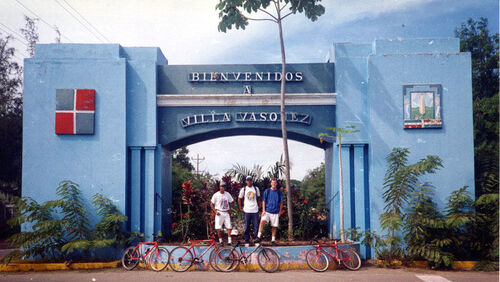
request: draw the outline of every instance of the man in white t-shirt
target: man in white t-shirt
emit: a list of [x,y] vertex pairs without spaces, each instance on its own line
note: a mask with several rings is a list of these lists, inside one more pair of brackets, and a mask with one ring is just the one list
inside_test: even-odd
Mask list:
[[211,199],[211,208],[215,215],[215,228],[217,232],[220,243],[224,243],[223,242],[221,234],[222,224],[227,229],[228,239],[228,244],[230,245],[232,244],[231,235],[231,229],[232,229],[230,216],[231,214],[231,203],[234,201],[231,195],[227,191],[225,193],[226,183],[222,182],[219,188],[220,190],[213,195]]
[[[239,207],[244,213],[244,219],[246,228],[244,235],[245,243],[249,245],[250,239],[250,231],[251,233],[250,224],[254,225],[253,226],[254,231],[253,234],[253,239],[256,239],[259,225],[259,216],[258,214],[259,210],[258,201],[260,201],[260,192],[258,187],[253,186],[253,180],[252,176],[246,176],[246,186],[241,189],[238,198],[238,203]],[[241,207],[243,203],[243,208]]]

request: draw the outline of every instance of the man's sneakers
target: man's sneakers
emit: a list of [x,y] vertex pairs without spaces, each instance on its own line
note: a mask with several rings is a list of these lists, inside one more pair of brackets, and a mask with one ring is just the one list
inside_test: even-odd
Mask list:
[[261,238],[259,237],[257,237],[254,241],[254,243],[260,243],[261,242]]
[[276,241],[272,241],[271,244],[272,246],[276,246],[277,245]]

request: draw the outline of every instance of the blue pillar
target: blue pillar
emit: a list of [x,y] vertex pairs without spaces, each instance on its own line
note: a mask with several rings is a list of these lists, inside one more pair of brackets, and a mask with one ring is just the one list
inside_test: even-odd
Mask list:
[[131,205],[130,210],[130,227],[132,232],[141,232],[141,147],[130,147],[131,151],[130,170],[130,193],[131,197],[130,202]]
[[[163,234],[162,225],[162,186],[162,180],[161,176],[162,172],[161,160],[162,150],[162,145],[157,145],[155,153],[155,197],[154,220],[154,231],[156,235],[161,230]],[[165,236],[165,234],[162,235]]]
[[334,158],[333,154],[334,154],[333,144],[330,144],[325,150],[325,202],[326,200],[325,206],[328,210],[327,218],[328,224],[328,234],[330,238],[334,238],[334,233],[333,229],[334,227],[334,223],[333,218],[334,220],[333,197],[334,193],[333,188],[333,162]]
[[[355,212],[356,216],[355,221],[355,226],[359,228],[360,231],[363,231],[367,229],[365,217],[365,200],[364,202],[365,194],[365,154],[364,150],[365,144],[354,144],[354,169],[355,187],[354,192],[356,200],[355,203]],[[361,254],[366,256],[366,246],[362,245],[361,248]]]
[[[344,209],[344,233],[348,229],[352,227],[351,224],[352,223],[351,219],[353,215],[351,209],[353,201],[351,191],[351,177],[350,154],[350,145],[342,145],[342,161],[343,183],[343,187]],[[339,229],[340,227],[340,221],[339,223]],[[340,209],[340,202],[339,207]]]
[[333,215],[332,224],[332,230],[333,238],[339,238],[340,236],[339,230],[340,222],[340,210],[339,187],[339,167],[338,150],[339,148],[337,142],[333,146],[333,168],[332,172],[333,184],[332,195],[331,210]]
[[161,179],[162,185],[161,189],[162,195],[162,206],[163,228],[166,237],[170,237],[171,233],[172,217],[172,152],[168,150],[165,146],[162,146],[161,155],[161,163],[162,161],[161,170]]
[[144,229],[145,237],[146,241],[150,241],[153,239],[152,236],[155,231],[154,229],[155,199],[155,151],[156,147],[152,146],[144,147],[145,151],[144,176]]

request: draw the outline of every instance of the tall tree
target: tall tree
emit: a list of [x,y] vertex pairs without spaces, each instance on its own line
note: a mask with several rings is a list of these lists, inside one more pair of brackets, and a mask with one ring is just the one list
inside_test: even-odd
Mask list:
[[328,127],[327,130],[332,131],[335,136],[330,136],[326,133],[320,133],[319,136],[320,138],[329,137],[336,137],[338,146],[339,171],[339,191],[340,213],[340,236],[341,242],[345,242],[344,216],[344,209],[343,176],[342,153],[342,137],[348,134],[356,133],[360,131],[355,129],[355,126],[349,125],[344,128],[336,127]]
[[0,164],[0,190],[20,195],[21,175],[21,159],[22,137],[22,67],[15,61],[16,51],[14,48],[9,46],[12,36],[4,36],[0,33]]
[[[289,239],[293,239],[293,221],[292,194],[290,182],[290,167],[286,123],[285,100],[285,91],[286,81],[285,77],[286,71],[286,58],[282,21],[287,17],[293,14],[302,13],[310,20],[314,21],[325,12],[325,8],[319,3],[322,0],[220,0],[216,7],[219,12],[220,21],[218,25],[218,31],[225,32],[233,27],[237,29],[244,29],[249,23],[249,21],[269,21],[277,24],[280,45],[281,59],[281,81],[280,94],[281,100],[280,104],[281,122],[284,156],[287,193],[288,221],[288,235]],[[250,14],[257,14],[258,18],[251,17]],[[288,11],[284,10],[288,7]]]
[[472,61],[472,72],[474,127],[476,196],[478,197],[485,193],[498,193],[498,185],[492,187],[488,183],[491,178],[498,178],[499,140],[499,57],[498,49],[499,47],[499,39],[498,34],[490,34],[488,28],[488,20],[480,17],[479,22],[469,17],[468,21],[455,30],[455,34],[460,40],[460,50],[463,52],[470,52]]

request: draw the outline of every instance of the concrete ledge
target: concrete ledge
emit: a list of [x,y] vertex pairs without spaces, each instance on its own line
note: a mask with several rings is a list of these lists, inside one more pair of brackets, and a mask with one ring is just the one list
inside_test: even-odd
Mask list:
[[22,271],[26,272],[31,271],[44,271],[67,270],[84,270],[93,269],[114,268],[119,267],[122,261],[114,261],[112,262],[99,262],[77,263],[72,263],[69,267],[64,264],[66,263],[20,263],[0,264],[0,272],[18,272]]

